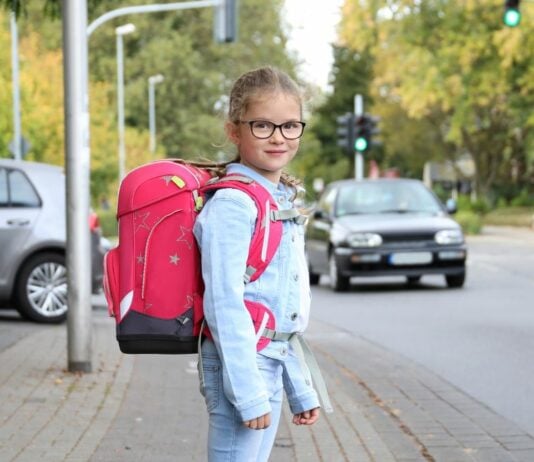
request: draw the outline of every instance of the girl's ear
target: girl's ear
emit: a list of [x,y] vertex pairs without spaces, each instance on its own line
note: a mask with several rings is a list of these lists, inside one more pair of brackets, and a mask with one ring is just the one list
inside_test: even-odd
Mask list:
[[238,145],[240,140],[238,128],[238,125],[228,120],[225,124],[225,130],[226,134],[230,141],[236,145]]

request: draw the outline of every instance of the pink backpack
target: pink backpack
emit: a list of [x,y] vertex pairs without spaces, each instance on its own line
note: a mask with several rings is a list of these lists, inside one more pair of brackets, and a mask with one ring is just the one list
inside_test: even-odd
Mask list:
[[[245,192],[256,202],[258,217],[250,246],[244,282],[253,281],[261,275],[275,254],[282,236],[282,220],[295,217],[277,211],[278,207],[268,191],[248,177],[232,175],[214,179],[207,170],[177,161],[161,160],[138,167],[127,175],[120,185],[117,212],[119,244],[106,254],[104,262],[104,289],[110,313],[116,320],[116,334],[122,353],[151,353],[182,354],[195,353],[203,319],[202,299],[203,291],[199,251],[192,231],[195,220],[203,204],[206,192],[222,188],[235,188]],[[258,351],[270,341],[260,335],[264,328],[275,330],[275,319],[268,308],[253,302],[245,301],[258,335]]]

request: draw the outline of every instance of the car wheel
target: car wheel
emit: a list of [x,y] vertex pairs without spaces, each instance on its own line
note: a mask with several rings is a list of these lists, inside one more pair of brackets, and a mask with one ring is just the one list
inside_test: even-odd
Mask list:
[[306,251],[306,260],[308,269],[309,277],[309,281],[310,285],[318,285],[319,283],[320,278],[320,274],[314,273],[310,264],[308,256]]
[[329,259],[329,267],[330,287],[335,291],[340,292],[347,291],[350,286],[350,278],[342,275],[339,271],[335,258],[334,254],[332,253]]
[[45,323],[58,323],[66,320],[67,310],[67,275],[65,257],[56,253],[43,253],[34,256],[24,265],[17,279],[16,292],[17,309],[22,316],[36,322]]
[[313,271],[309,270],[309,281],[310,285],[318,285],[320,280],[320,275],[312,272]]
[[421,278],[421,276],[407,276],[407,283],[410,285],[414,285],[420,282]]
[[463,273],[455,275],[446,275],[445,277],[447,285],[450,288],[459,288],[463,287],[465,280],[465,272],[463,272]]

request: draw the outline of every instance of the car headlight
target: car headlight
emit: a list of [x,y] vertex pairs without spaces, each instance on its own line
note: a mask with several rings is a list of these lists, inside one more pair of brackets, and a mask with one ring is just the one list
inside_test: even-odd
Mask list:
[[381,235],[374,233],[354,233],[349,235],[347,239],[348,242],[351,247],[376,247],[381,245],[383,241]]
[[435,234],[434,238],[437,243],[442,245],[455,244],[460,244],[464,242],[464,239],[462,231],[458,229],[450,229],[448,230],[443,230],[439,231]]

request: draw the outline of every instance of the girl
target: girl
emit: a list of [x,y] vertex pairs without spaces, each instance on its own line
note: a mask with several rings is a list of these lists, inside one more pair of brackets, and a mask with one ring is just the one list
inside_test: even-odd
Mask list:
[[[273,445],[280,417],[284,388],[294,417],[292,422],[297,425],[311,425],[319,419],[319,399],[310,379],[300,345],[288,340],[272,340],[261,352],[256,353],[256,334],[243,300],[252,300],[266,305],[274,314],[277,331],[301,334],[307,327],[310,303],[309,279],[304,255],[303,226],[293,221],[284,221],[282,241],[273,259],[265,271],[256,281],[244,285],[243,280],[251,237],[257,215],[256,203],[244,192],[228,188],[218,190],[206,203],[197,219],[194,231],[202,256],[202,272],[205,285],[204,314],[212,338],[204,341],[201,349],[204,383],[202,387],[209,415],[208,456],[210,462],[229,461],[267,461]],[[269,191],[281,210],[292,208],[297,182],[281,172],[296,154],[303,131],[301,99],[296,84],[284,73],[274,68],[264,67],[244,74],[235,83],[230,96],[228,120],[225,125],[227,136],[237,146],[238,156],[236,161],[227,165],[226,173],[249,177]]]

